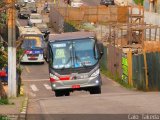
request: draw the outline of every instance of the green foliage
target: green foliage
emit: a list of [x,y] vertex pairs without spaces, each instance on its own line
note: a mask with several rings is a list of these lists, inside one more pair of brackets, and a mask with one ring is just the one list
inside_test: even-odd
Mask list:
[[143,5],[143,1],[145,0],[134,0],[134,2],[138,5],[139,4]]
[[[4,24],[5,26],[5,24],[7,17],[6,11],[4,10],[5,11],[0,11],[0,26],[1,28]],[[5,6],[5,2],[2,0],[0,0],[0,8],[3,8]]]
[[5,12],[2,12],[0,15],[0,27],[3,27],[5,25],[7,18],[7,16]]
[[8,116],[6,115],[0,115],[0,120],[10,120]]
[[64,28],[64,32],[74,32],[79,30],[79,28],[78,30],[79,26],[76,22],[70,21],[65,21]]
[[7,99],[0,99],[0,105],[5,105],[9,104],[9,100]]
[[[3,46],[2,42],[1,44],[0,42],[0,68],[4,66],[6,63],[7,65],[7,60],[6,56],[2,53],[1,49]],[[6,50],[5,48],[4,52],[8,51]]]
[[118,74],[117,72],[114,76],[110,71],[105,70],[107,69],[101,68],[101,70],[102,74],[103,74],[109,78],[117,82],[121,85],[125,87],[125,88],[129,88],[129,89],[133,88],[133,87],[129,85],[121,79],[121,78]]

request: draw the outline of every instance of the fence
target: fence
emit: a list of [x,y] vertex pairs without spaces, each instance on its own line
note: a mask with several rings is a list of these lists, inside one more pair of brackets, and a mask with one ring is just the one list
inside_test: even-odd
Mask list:
[[133,65],[132,70],[132,77],[133,85],[134,87],[142,90],[145,89],[146,84],[145,83],[145,71],[144,62],[144,58],[142,54],[140,55],[133,55],[132,60],[132,67]]
[[104,50],[104,54],[102,58],[100,63],[101,63],[102,68],[110,72],[115,77],[121,78],[122,74],[122,50],[119,49],[111,45],[107,45]]
[[122,50],[111,45],[106,46],[108,47],[107,57],[108,59],[108,63],[107,67],[109,71],[113,73],[113,75],[123,76],[122,75]]
[[102,6],[83,6],[78,8],[72,7],[58,7],[53,4],[51,4],[50,7],[50,13],[49,17],[50,25],[55,28],[56,31],[61,32],[63,31],[65,26],[65,22],[72,21],[72,22],[80,24],[86,22],[102,23],[115,22],[117,23],[118,22],[124,23],[128,21],[128,7],[118,7],[112,6],[108,7]]
[[109,22],[127,22],[128,18],[128,7],[122,7],[108,6],[110,7],[102,6],[83,6],[78,8],[68,7],[63,7],[59,8],[59,12],[63,15],[66,20],[74,21],[78,21],[79,23],[79,21],[94,22],[94,23],[101,22],[99,23],[104,22],[102,23]]
[[160,54],[159,52],[155,52],[153,53],[147,53],[146,55],[147,59],[148,73],[148,80],[149,86],[148,86],[150,90],[160,90],[160,73],[159,75],[160,71]]
[[102,69],[108,70],[107,67],[107,48],[108,47],[104,46],[104,53],[100,61],[100,62]]
[[[142,90],[160,91],[160,52],[145,53],[146,55],[146,62],[145,64],[145,59],[144,54],[135,54],[131,56],[130,57],[128,52],[128,54],[124,54],[121,49],[115,47],[111,45],[107,45],[104,50],[104,54],[100,62],[102,68],[111,73],[114,77],[119,77],[120,79],[122,75],[122,79],[121,80],[127,84],[131,85],[136,88]],[[146,76],[146,72],[147,70],[147,74]],[[144,65],[146,64],[146,66]]]
[[[133,70],[132,68],[133,79],[132,77],[134,87],[139,88],[137,89],[147,90],[145,89],[152,90],[158,90],[156,91],[160,90],[160,73],[159,75],[160,71],[160,53],[158,52],[154,52],[150,53],[146,53],[147,67],[147,76],[145,74],[145,67],[144,58],[143,54],[137,55],[133,55],[132,62],[133,60]],[[146,76],[147,77],[149,78],[147,80]],[[148,85],[145,84],[149,83],[148,84]]]
[[49,14],[49,18],[50,24],[53,28],[54,26],[54,29],[58,32],[63,32],[64,24],[64,19],[62,15],[57,11],[58,10],[54,8],[56,7],[52,4],[50,8],[50,12],[51,11],[53,12]]

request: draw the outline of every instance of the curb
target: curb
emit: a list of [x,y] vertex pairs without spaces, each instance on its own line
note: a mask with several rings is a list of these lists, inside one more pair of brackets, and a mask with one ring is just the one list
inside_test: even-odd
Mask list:
[[22,106],[19,116],[18,120],[26,120],[27,109],[28,105],[28,97],[26,97],[22,104]]

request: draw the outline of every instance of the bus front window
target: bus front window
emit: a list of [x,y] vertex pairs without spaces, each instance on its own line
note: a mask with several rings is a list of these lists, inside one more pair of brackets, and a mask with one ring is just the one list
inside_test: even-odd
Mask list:
[[53,68],[58,69],[65,68],[63,67],[68,68],[72,67],[71,66],[72,56],[72,49],[71,42],[69,41],[68,41],[61,43],[62,42],[58,42],[52,45],[53,57]]
[[52,43],[53,63],[52,62],[53,66],[54,69],[71,68],[79,68],[84,67],[91,66],[95,65],[98,61],[95,56],[95,53],[97,56],[97,52],[95,50],[95,40],[93,39],[87,38],[89,39],[81,40],[71,40],[55,42]]
[[23,41],[22,46],[23,49],[36,48],[41,48],[42,46],[42,41],[40,37],[34,36],[28,36],[26,37],[25,37]]
[[75,59],[75,65],[76,69],[78,67],[91,66],[95,65],[98,61],[99,60],[95,59],[95,52],[96,54],[94,47],[95,49],[94,45],[95,47],[95,41],[92,39],[87,39],[85,40],[76,40],[73,45],[74,45]]

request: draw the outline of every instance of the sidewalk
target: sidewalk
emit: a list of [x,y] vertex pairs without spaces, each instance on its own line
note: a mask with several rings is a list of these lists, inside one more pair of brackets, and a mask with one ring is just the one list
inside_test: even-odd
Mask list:
[[[0,114],[6,116],[12,120],[25,120],[25,116],[26,116],[28,100],[27,96],[23,95],[25,96],[22,96],[14,98],[9,99],[9,105],[0,105]],[[38,2],[38,13],[41,13],[41,11],[43,8],[44,1],[40,0],[38,0],[42,2]],[[49,21],[49,14],[43,14],[44,22],[48,23]],[[64,6],[65,5],[63,1],[64,0],[59,0],[59,5],[62,6],[62,5]],[[8,92],[8,87],[7,85],[3,85],[4,88],[6,93]],[[53,4],[54,3],[50,1],[52,0],[48,0],[49,4]],[[23,80],[22,81],[23,83]]]
[[[25,118],[26,112],[23,112],[26,111],[26,105],[28,103],[25,103],[26,99],[26,98],[25,94],[24,96],[20,96],[15,98],[9,98],[9,104],[7,105],[0,105],[0,114],[4,116],[6,119],[8,118],[12,120],[25,120]],[[4,85],[6,86],[3,85],[4,91],[5,89],[6,94],[8,91],[8,85]],[[24,109],[24,104],[25,106],[25,110]]]

